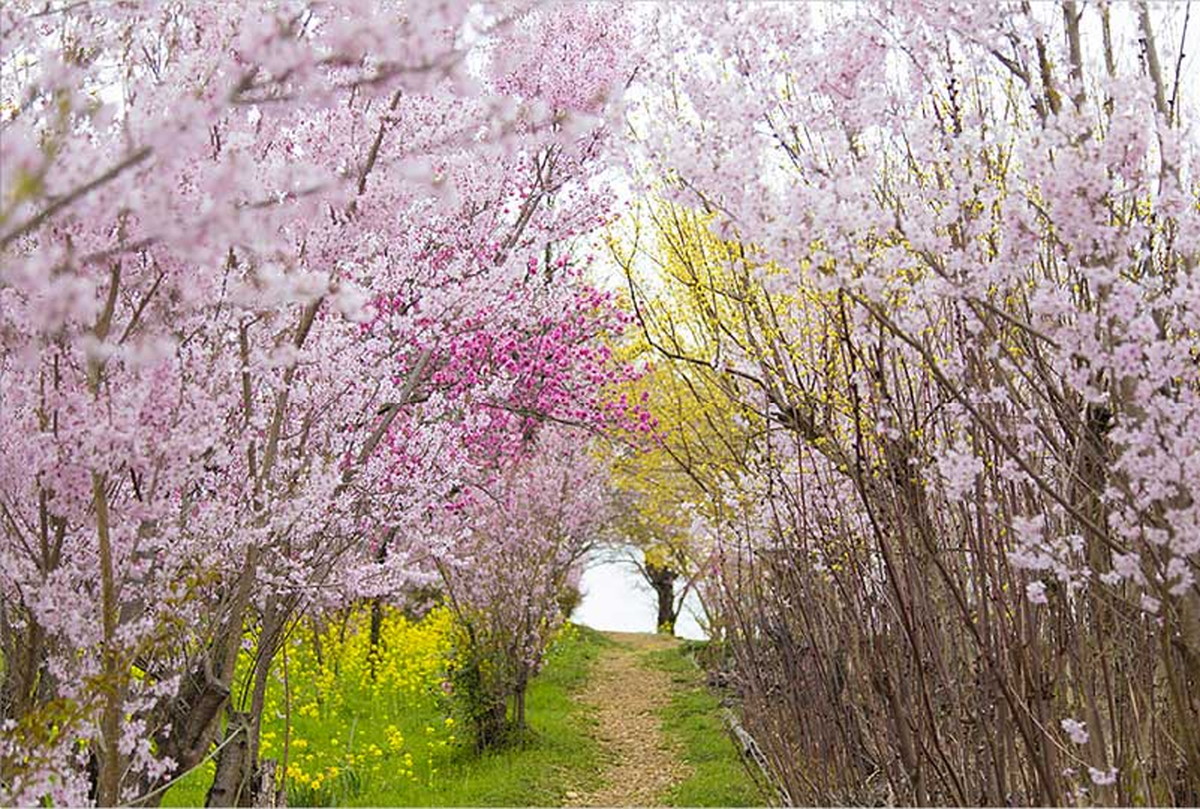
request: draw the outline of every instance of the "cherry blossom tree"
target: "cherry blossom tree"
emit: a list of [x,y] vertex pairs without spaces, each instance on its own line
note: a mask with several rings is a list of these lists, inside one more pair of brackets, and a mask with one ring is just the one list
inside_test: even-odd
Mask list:
[[[248,628],[255,657],[247,760],[223,762],[242,792],[209,797],[244,802],[257,755],[257,722],[267,670],[290,617],[313,604],[370,587],[351,572],[373,571],[357,561],[452,489],[479,444],[501,456],[537,417],[587,422],[613,367],[601,355],[579,360],[569,340],[604,327],[572,268],[570,241],[605,217],[604,189],[589,181],[609,138],[605,118],[626,80],[620,16],[580,6],[552,19],[516,5],[450,3],[287,3],[270,11],[233,5],[9,4],[0,14],[4,108],[0,144],[0,290],[3,543],[0,547],[0,617],[5,663],[0,782],[8,802],[155,802],[168,778],[197,764],[214,739]],[[489,332],[555,343],[549,358],[514,350],[505,371],[470,375],[466,344]],[[572,58],[530,61],[550,29]]]

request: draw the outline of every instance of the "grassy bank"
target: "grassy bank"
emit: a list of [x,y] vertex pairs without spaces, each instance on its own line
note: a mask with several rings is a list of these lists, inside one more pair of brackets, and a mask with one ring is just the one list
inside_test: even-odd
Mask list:
[[718,695],[707,686],[704,673],[690,659],[691,644],[684,644],[679,647],[652,653],[649,659],[652,664],[670,673],[674,682],[673,699],[660,712],[664,730],[680,748],[692,773],[664,796],[666,804],[674,806],[761,806],[767,804],[767,797],[748,772],[721,718],[722,709]]
[[[312,688],[327,695],[320,704],[301,694],[292,694],[293,725],[289,740],[289,805],[406,806],[554,805],[563,803],[566,791],[595,781],[596,742],[588,735],[592,724],[585,709],[570,698],[586,679],[590,665],[606,640],[593,630],[570,625],[552,646],[544,669],[532,683],[527,698],[527,718],[532,733],[522,745],[478,756],[457,729],[443,702],[422,692],[403,696],[368,688],[356,681],[362,673],[349,664],[330,681],[328,665],[320,671]],[[164,806],[202,806],[212,770],[212,764],[187,777],[165,795]],[[283,739],[282,717],[269,715],[264,736],[273,746],[272,756],[280,756]],[[291,674],[292,689],[301,693],[306,685]]]

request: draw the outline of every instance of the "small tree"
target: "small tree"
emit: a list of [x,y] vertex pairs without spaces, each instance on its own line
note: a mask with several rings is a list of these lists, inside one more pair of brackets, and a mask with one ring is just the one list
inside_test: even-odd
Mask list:
[[454,537],[446,560],[436,563],[460,631],[452,671],[458,701],[474,728],[479,749],[500,745],[526,729],[525,696],[531,678],[541,668],[548,643],[566,617],[562,609],[562,592],[572,585],[583,557],[604,531],[608,518],[607,486],[602,466],[591,456],[585,435],[562,427],[542,431],[527,456],[467,485],[459,497],[437,520],[447,534]]

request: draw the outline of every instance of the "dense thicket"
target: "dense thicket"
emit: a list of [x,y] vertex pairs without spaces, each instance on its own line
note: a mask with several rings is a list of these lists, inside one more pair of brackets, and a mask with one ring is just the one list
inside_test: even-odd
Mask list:
[[807,9],[741,6],[714,22],[681,10],[658,21],[675,50],[633,121],[667,201],[649,205],[616,245],[648,350],[692,405],[661,407],[666,451],[690,481],[694,531],[714,571],[706,594],[745,700],[745,718],[786,798],[797,803],[1194,803],[1200,799],[1200,556],[1200,243],[1194,91],[1180,52],[1183,9],[1112,9],[1068,2],[1059,7]]

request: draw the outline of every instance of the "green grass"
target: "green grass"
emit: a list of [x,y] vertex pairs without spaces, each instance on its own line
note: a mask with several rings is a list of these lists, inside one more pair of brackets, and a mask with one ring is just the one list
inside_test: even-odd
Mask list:
[[651,664],[670,673],[674,683],[672,701],[660,711],[664,730],[679,746],[692,771],[690,776],[675,786],[663,799],[671,806],[761,806],[767,804],[767,797],[751,776],[722,720],[720,698],[707,686],[703,672],[695,665],[690,656],[692,646],[686,644],[676,648],[652,653],[648,656]]
[[[527,698],[527,718],[531,733],[521,745],[479,756],[470,745],[462,744],[441,748],[422,770],[420,779],[383,775],[361,776],[355,773],[343,773],[337,789],[336,804],[352,806],[542,806],[563,804],[567,790],[585,790],[597,786],[599,775],[594,764],[600,751],[592,735],[595,722],[588,709],[574,701],[571,695],[585,683],[590,666],[607,640],[593,630],[577,626],[551,648],[544,670],[532,681]],[[210,764],[207,770],[195,772],[167,791],[163,806],[202,806],[212,770]],[[383,729],[371,727],[370,705],[350,707],[361,716],[356,732],[363,739],[381,737]],[[442,721],[442,715],[431,709],[427,715],[405,717],[405,735]],[[310,746],[332,743],[335,737],[322,738],[319,728],[311,726],[304,732]],[[304,793],[289,792],[289,804],[304,805]]]

